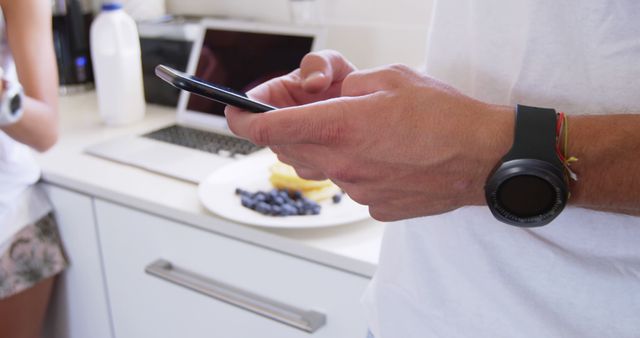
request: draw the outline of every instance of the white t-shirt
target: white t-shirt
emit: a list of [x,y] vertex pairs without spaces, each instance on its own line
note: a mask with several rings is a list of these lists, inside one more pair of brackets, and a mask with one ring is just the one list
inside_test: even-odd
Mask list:
[[[0,256],[9,245],[8,240],[25,225],[36,221],[50,211],[51,207],[44,191],[39,187],[34,185],[40,177],[40,170],[32,154],[32,150],[27,146],[16,141],[0,130]],[[17,76],[15,66],[7,42],[4,21],[0,10],[0,65],[3,69],[5,79],[17,82]]]
[[[486,207],[466,207],[442,215],[416,219],[388,226],[384,237],[379,268],[364,298],[369,324],[375,338],[480,337],[640,337],[640,217],[636,217],[569,207],[551,224],[540,228],[522,229],[497,222]],[[427,73],[456,87],[468,95],[488,102],[513,105],[517,103],[553,108],[574,114],[640,113],[640,1],[623,1],[447,0],[436,3],[427,56]],[[640,175],[640,169],[628,175]]]

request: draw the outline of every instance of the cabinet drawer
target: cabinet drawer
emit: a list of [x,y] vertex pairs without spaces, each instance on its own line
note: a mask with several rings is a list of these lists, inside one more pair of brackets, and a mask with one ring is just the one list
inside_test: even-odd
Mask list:
[[[222,337],[226,338],[267,337],[366,337],[366,326],[359,301],[368,279],[264,248],[215,234],[169,220],[107,202],[96,201],[96,211],[115,334],[116,338],[159,337]],[[303,325],[307,320],[318,321],[320,317],[326,318],[326,323],[315,331]],[[297,311],[307,311],[300,319],[296,317]]]

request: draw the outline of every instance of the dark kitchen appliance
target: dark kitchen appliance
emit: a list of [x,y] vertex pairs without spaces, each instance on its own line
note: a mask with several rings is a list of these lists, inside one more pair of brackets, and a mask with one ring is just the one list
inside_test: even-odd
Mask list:
[[58,67],[58,71],[60,88],[60,93],[64,94],[83,91],[93,88],[93,77],[90,54],[89,33],[91,22],[93,16],[89,10],[84,8],[83,3],[79,0],[52,0],[53,24],[53,33],[54,45]]
[[180,94],[179,90],[160,81],[155,74],[155,69],[158,64],[164,64],[172,68],[182,71],[186,70],[193,44],[200,32],[200,19],[190,19],[182,17],[167,16],[159,19],[139,22],[138,27],[140,37],[144,88],[146,102],[173,107],[177,106]]

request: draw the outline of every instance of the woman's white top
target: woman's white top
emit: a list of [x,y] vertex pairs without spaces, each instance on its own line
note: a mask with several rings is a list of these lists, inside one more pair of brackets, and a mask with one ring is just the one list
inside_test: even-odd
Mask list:
[[[486,206],[462,208],[442,215],[415,219],[386,227],[379,267],[364,299],[369,324],[375,338],[482,337],[640,337],[640,217],[569,207],[552,223],[541,228],[523,229],[497,222]],[[474,97],[491,103],[551,107],[570,114],[640,113],[640,1],[443,0],[436,3],[427,56],[427,73]],[[639,180],[640,168],[628,172],[628,180]]]
[[[40,187],[33,185],[40,179],[40,169],[33,156],[31,148],[14,140],[0,129],[0,255],[4,252],[11,237],[24,226],[36,221],[52,210],[46,195]],[[3,16],[0,11],[0,65],[4,72],[4,77],[11,81],[17,81],[17,75],[15,67],[7,41]]]

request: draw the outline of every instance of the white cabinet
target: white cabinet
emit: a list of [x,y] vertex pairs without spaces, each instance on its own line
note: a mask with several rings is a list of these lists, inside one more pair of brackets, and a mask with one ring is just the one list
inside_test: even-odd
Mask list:
[[54,206],[56,218],[63,243],[70,265],[59,277],[55,286],[44,329],[46,338],[112,338],[106,291],[93,208],[93,201],[90,197],[64,189],[53,186],[47,184],[46,188]]
[[[108,202],[96,200],[95,205],[115,334],[116,338],[163,337],[204,337],[239,338],[366,337],[366,326],[359,300],[368,280],[362,277],[199,229]],[[207,290],[218,288],[220,282],[233,287],[226,295],[245,304],[259,304],[257,312],[280,313],[290,307],[312,311],[325,316],[327,322],[315,332],[310,333],[206,295]],[[159,259],[166,260],[180,269],[168,271],[170,276],[182,278],[199,292],[145,272],[148,267]],[[288,318],[295,322],[301,320],[289,312]],[[264,304],[274,300],[273,309]],[[194,280],[193,275],[204,277]]]

